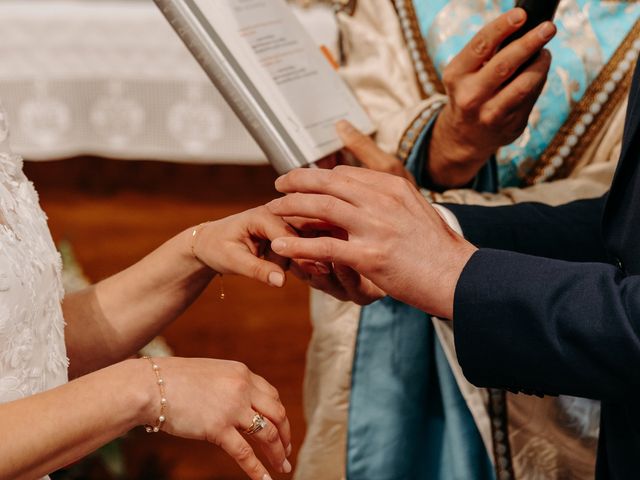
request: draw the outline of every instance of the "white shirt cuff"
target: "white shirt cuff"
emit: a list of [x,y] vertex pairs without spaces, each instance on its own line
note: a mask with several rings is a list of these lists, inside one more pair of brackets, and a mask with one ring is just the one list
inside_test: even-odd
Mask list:
[[438,212],[452,230],[453,230],[460,235],[464,237],[464,235],[460,224],[456,216],[450,210],[443,206],[438,204],[431,204]]

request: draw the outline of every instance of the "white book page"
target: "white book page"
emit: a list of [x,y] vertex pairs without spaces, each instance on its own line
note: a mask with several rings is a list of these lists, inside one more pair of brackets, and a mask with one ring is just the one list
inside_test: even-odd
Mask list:
[[338,150],[342,145],[335,131],[336,122],[345,118],[366,133],[372,133],[373,127],[368,117],[351,92],[287,5],[283,0],[193,0],[224,42],[229,50],[295,141],[307,159],[312,162]]

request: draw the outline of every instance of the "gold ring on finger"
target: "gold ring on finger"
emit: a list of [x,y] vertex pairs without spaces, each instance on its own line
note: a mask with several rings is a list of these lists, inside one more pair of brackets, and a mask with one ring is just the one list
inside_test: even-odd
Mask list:
[[263,416],[259,414],[255,414],[253,418],[251,426],[243,432],[248,435],[253,435],[261,431],[267,426],[267,422]]

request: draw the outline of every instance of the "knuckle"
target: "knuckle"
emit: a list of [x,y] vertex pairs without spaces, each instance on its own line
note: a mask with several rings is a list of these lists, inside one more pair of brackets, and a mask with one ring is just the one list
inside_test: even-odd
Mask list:
[[[345,176],[340,179],[341,188],[346,189],[351,189],[355,181],[352,177],[348,176]],[[362,159],[361,160],[362,163],[366,165],[369,161],[370,155],[361,155]],[[334,204],[335,206],[335,201]]]
[[279,405],[275,411],[273,420],[277,423],[279,424],[284,422],[285,421],[287,417],[287,413],[285,408],[283,405]]
[[235,361],[232,361],[232,365],[236,373],[243,379],[247,379],[250,377],[251,373],[250,369],[243,363]]
[[403,187],[405,191],[413,191],[413,185],[409,179],[403,176],[398,176],[398,177],[401,181],[404,187]]
[[320,245],[319,251],[320,255],[320,257],[324,259],[329,261],[333,261],[334,255],[334,250],[333,245],[331,242],[324,240]]
[[229,392],[232,397],[237,399],[233,401],[239,404],[243,402],[240,401],[244,399],[248,396],[250,390],[250,386],[247,380],[243,378],[239,378],[232,381],[229,387]]
[[397,177],[393,177],[388,180],[390,183],[392,187],[393,191],[400,193],[402,192],[405,186],[405,181],[403,178]]
[[512,31],[513,27],[508,19],[504,15],[503,17],[498,18],[491,24],[487,27],[491,27],[492,31],[496,37],[502,37],[506,35]]
[[479,118],[479,122],[482,126],[489,127],[493,127],[497,125],[502,117],[502,113],[494,109],[484,109]]
[[468,89],[462,92],[456,97],[455,102],[456,106],[464,113],[470,113],[475,111],[478,109],[480,102],[474,90]]
[[248,444],[244,444],[239,446],[235,453],[235,457],[238,461],[242,462],[246,462],[252,460],[250,459],[256,458],[252,448]]
[[250,460],[251,463],[248,469],[249,473],[253,476],[259,478],[263,471],[263,468],[261,464],[255,455],[254,456],[252,460]]
[[253,215],[258,215],[263,214],[268,211],[264,205],[263,205],[252,208],[246,212]]
[[502,61],[497,62],[494,68],[494,71],[497,76],[501,78],[507,78],[512,74],[513,68],[510,63],[504,60],[500,60]]
[[322,177],[321,182],[322,186],[323,186],[334,183],[338,181],[344,177],[340,174],[338,168],[340,168],[341,167],[336,167],[330,171],[325,175]]
[[530,81],[525,82],[516,89],[514,93],[515,97],[520,101],[526,100],[534,93],[535,89],[535,85]]
[[369,247],[364,253],[364,257],[368,259],[368,264],[371,271],[375,274],[381,274],[385,269],[385,265],[388,257],[386,249],[383,244],[383,246]]
[[493,125],[496,116],[494,109],[484,108],[480,113],[478,117],[479,124],[483,127],[489,127]]
[[537,31],[534,31],[525,36],[523,44],[524,54],[529,54],[537,52],[541,48],[544,43]]
[[257,278],[257,279],[261,278],[266,277],[266,271],[264,267],[260,262],[256,262],[251,268],[253,278]]
[[336,202],[335,198],[330,196],[327,196],[323,199],[322,204],[322,208],[326,211],[332,211],[336,206]]
[[388,198],[389,203],[394,210],[398,210],[404,206],[404,197],[400,192],[396,191],[393,191],[389,193]]
[[390,191],[391,196],[394,201],[404,203],[405,196],[411,187],[410,183],[405,177],[395,176],[389,180],[392,184]]
[[481,31],[471,42],[471,51],[479,57],[484,57],[488,55],[489,51],[489,42],[485,33]]
[[454,69],[451,67],[451,63],[444,69],[442,79],[443,83],[448,91],[453,90],[457,82],[458,76]]
[[278,431],[272,426],[266,430],[265,438],[268,443],[274,443],[278,442],[280,438]]
[[271,397],[277,401],[279,401],[280,397],[278,389],[270,385],[268,389],[268,393],[270,397]]

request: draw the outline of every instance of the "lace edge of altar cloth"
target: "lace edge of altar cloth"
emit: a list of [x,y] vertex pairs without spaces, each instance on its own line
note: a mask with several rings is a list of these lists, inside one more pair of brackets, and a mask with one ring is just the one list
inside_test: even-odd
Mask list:
[[[103,0],[98,2],[62,0],[3,0],[0,6],[0,92],[11,127],[11,141],[14,151],[30,160],[50,160],[84,155],[123,159],[147,159],[194,163],[264,164],[266,160],[258,147],[157,9],[151,0]],[[333,49],[337,48],[337,27],[331,11],[326,5],[303,8],[293,6],[294,11],[317,42]]]

